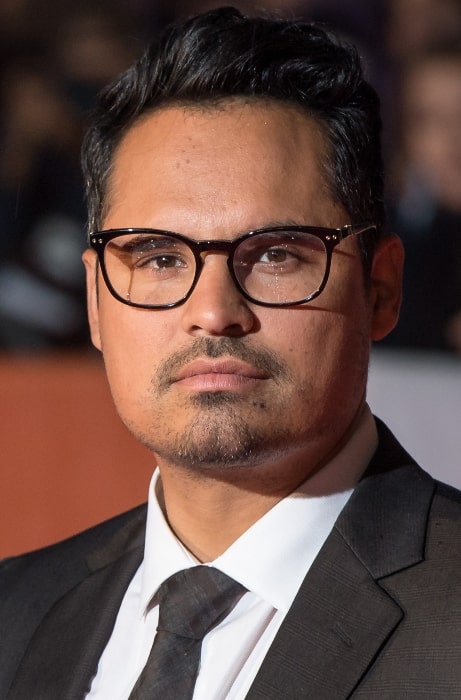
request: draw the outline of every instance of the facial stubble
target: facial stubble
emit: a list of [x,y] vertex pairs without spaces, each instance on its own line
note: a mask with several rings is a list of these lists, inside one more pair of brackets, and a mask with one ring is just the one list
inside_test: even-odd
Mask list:
[[[198,338],[188,347],[175,353],[159,366],[151,385],[152,405],[162,405],[162,416],[153,410],[153,423],[148,435],[138,435],[139,439],[161,458],[173,464],[197,471],[209,472],[223,469],[247,467],[264,462],[270,453],[272,459],[288,444],[286,431],[280,427],[281,423],[274,414],[274,400],[283,383],[290,382],[289,374],[284,364],[270,351],[265,348],[254,348],[243,338]],[[205,391],[184,396],[180,410],[187,412],[190,416],[180,430],[174,422],[168,423],[164,417],[177,415],[177,397],[172,376],[188,362],[200,357],[218,358],[224,356],[239,359],[265,372],[269,378],[260,381],[264,386],[267,380],[271,388],[262,398],[258,393],[245,395],[230,391]]]

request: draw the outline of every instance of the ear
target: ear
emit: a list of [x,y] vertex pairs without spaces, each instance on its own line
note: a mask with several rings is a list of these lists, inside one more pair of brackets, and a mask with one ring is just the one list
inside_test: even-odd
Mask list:
[[371,336],[374,341],[384,338],[395,326],[398,320],[401,301],[402,280],[404,256],[403,244],[396,234],[391,234],[379,241],[374,255],[371,272],[371,299],[372,305]]
[[98,290],[98,265],[96,252],[90,248],[84,251],[82,258],[86,272],[87,307],[90,331],[93,344],[97,349],[102,350],[99,319]]

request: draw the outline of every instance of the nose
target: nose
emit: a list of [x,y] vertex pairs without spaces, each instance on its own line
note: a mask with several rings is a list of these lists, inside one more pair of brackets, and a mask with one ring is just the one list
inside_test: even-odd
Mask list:
[[182,320],[183,328],[187,333],[195,335],[228,336],[239,337],[254,331],[257,320],[247,301],[240,293],[231,277],[226,261],[226,255],[207,252],[204,256],[204,262],[200,277],[191,295],[182,307]]

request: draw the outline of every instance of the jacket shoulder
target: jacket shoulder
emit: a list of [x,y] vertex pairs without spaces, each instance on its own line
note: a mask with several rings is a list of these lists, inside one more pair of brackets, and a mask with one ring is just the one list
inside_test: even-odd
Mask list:
[[37,628],[50,610],[59,600],[97,569],[109,564],[129,550],[143,543],[145,529],[146,507],[141,506],[62,541],[33,552],[9,558],[0,563],[0,627],[4,643],[0,643],[0,697],[4,697],[5,691],[9,686],[24,653]]
[[130,548],[133,536],[141,530],[143,534],[146,515],[146,506],[142,505],[59,542],[31,552],[7,558],[0,562],[0,626],[19,624],[22,617],[26,619],[28,615],[38,618],[60,597],[83,579],[94,568],[104,564],[97,552],[104,551],[110,558],[115,558]]
[[131,527],[134,521],[144,522],[146,515],[146,503],[124,513],[120,514],[58,542],[30,552],[6,558],[0,561],[0,583],[9,578],[27,574],[28,571],[36,573],[40,570],[45,570],[57,563],[61,569],[66,562],[76,564],[80,558],[84,558],[93,551],[104,546],[117,534],[127,526]]

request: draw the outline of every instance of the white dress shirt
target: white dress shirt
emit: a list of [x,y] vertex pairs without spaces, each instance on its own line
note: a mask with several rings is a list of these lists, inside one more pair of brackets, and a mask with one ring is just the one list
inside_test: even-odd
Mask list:
[[[206,636],[202,644],[201,665],[193,696],[194,700],[243,700],[303,580],[376,448],[377,436],[374,421],[367,406],[349,442],[316,476],[278,503],[209,565],[219,569],[241,583],[248,591],[225,619]],[[126,700],[148,657],[155,635],[158,618],[158,607],[155,596],[161,583],[174,573],[199,563],[175,536],[169,527],[156,498],[156,486],[159,477],[157,469],[150,484],[144,559],[126,591],[109,641],[101,657],[87,700]]]

